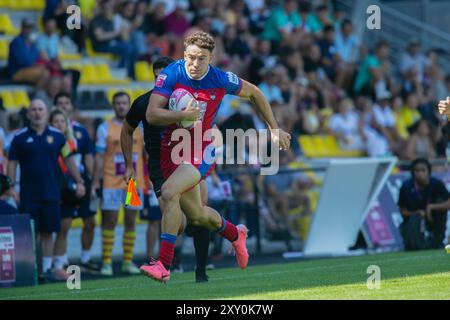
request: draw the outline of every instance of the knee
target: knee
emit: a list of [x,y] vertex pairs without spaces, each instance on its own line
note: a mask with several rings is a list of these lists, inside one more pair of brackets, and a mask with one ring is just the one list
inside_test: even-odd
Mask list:
[[190,217],[189,221],[189,225],[190,224],[194,226],[203,226],[208,223],[208,221],[207,217],[202,214],[200,214],[193,217]]
[[174,192],[171,188],[164,185],[163,185],[161,189],[161,201],[163,202],[163,206],[164,208],[167,207],[167,204],[173,201],[179,200],[179,195]]

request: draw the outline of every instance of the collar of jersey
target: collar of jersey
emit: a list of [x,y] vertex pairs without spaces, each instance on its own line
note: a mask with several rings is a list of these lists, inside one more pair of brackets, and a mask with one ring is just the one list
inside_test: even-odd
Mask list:
[[190,80],[199,81],[206,77],[207,73],[208,74],[210,70],[210,65],[208,65],[208,69],[203,76],[199,79],[195,79],[190,76],[187,70],[186,65],[184,62],[184,68],[187,75],[187,76]]
[[[28,125],[28,130],[29,128],[30,132],[36,135],[37,135],[37,131],[34,130],[31,126],[32,125]],[[46,125],[45,129],[44,130],[41,135],[45,134],[49,129],[49,125]]]

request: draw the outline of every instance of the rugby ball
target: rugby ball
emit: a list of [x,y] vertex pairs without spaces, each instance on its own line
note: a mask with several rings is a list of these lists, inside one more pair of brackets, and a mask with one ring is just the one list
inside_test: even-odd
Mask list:
[[[190,92],[182,88],[177,88],[179,89],[174,90],[171,95],[169,101],[169,109],[172,110],[178,111],[182,111],[187,108],[188,105],[192,98],[196,104],[197,102],[193,96]],[[191,128],[193,125],[195,121],[191,121],[185,120],[177,123],[180,127],[187,128]]]

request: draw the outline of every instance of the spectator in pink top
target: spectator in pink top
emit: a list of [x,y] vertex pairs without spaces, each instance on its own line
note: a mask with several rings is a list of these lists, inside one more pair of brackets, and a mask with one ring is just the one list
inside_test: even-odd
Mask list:
[[191,26],[186,14],[186,10],[190,7],[188,1],[184,0],[178,0],[176,3],[176,7],[174,11],[166,17],[164,21],[165,27],[166,32],[174,34],[178,37],[182,37],[186,31]]

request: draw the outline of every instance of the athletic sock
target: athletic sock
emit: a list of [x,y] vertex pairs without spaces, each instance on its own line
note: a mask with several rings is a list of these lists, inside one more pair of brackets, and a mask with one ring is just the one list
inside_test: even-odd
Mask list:
[[166,269],[167,270],[169,270],[174,256],[174,252],[176,240],[177,236],[165,233],[161,235],[161,242],[160,246],[159,259]]
[[206,273],[206,267],[208,256],[209,243],[210,231],[203,227],[197,226],[193,226],[193,240],[195,249],[196,263],[196,270],[195,270],[197,274],[202,274],[202,275]]
[[57,269],[63,269],[64,265],[64,255],[60,256],[55,256],[54,259],[54,268]]
[[85,264],[89,262],[90,260],[90,250],[82,250],[81,255],[81,259],[80,259],[82,264]]
[[114,230],[102,230],[102,260],[103,264],[112,264],[112,254],[114,243]]
[[52,265],[52,257],[42,257],[42,269],[43,273],[45,273],[49,270],[51,269]]
[[133,251],[136,237],[136,232],[134,231],[127,231],[129,232],[124,232],[123,239],[123,260],[125,264],[127,263],[131,263],[133,255]]
[[217,232],[225,238],[231,242],[233,242],[237,240],[238,238],[238,231],[235,225],[234,225],[230,222],[226,220],[222,217],[222,224],[221,228],[219,228]]

